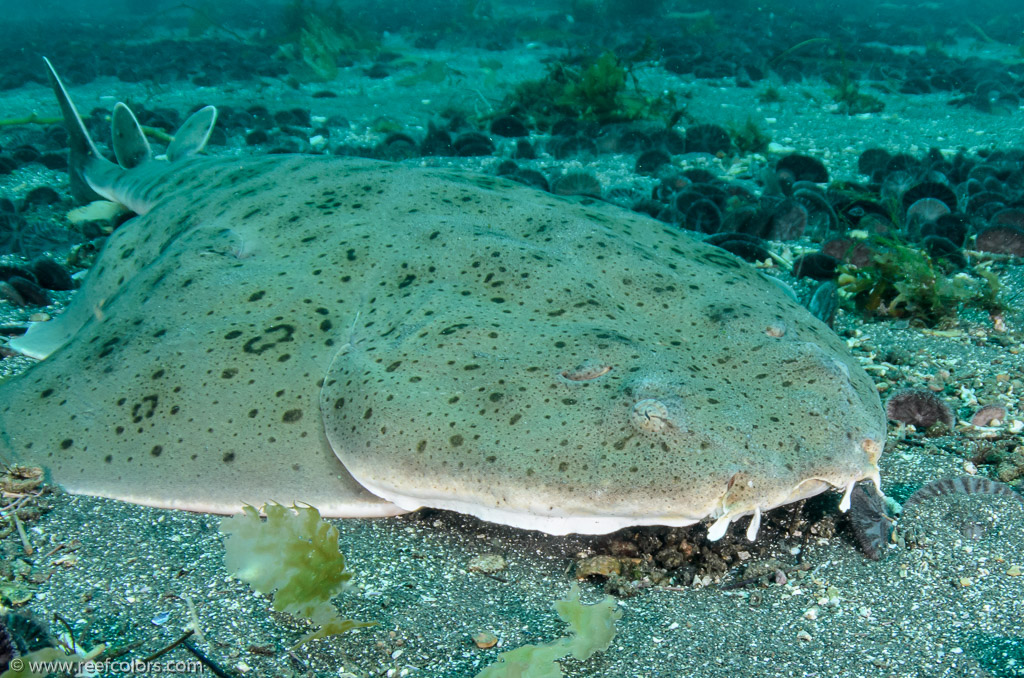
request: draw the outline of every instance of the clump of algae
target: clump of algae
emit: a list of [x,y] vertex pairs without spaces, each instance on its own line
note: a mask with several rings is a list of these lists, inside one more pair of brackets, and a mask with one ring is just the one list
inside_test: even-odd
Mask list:
[[556,661],[570,655],[579,660],[584,660],[596,653],[607,650],[616,634],[615,623],[623,614],[615,608],[615,599],[608,595],[600,602],[593,605],[584,605],[579,602],[579,588],[574,582],[566,598],[554,602],[553,607],[560,618],[568,624],[571,635],[542,645],[527,645],[498,655],[498,661],[478,673],[474,678],[560,678],[563,674]]
[[873,250],[871,260],[864,268],[846,264],[839,268],[838,284],[846,297],[852,298],[858,309],[867,315],[887,315],[891,317],[916,319],[932,326],[955,319],[961,307],[972,306],[991,312],[1002,311],[1003,305],[999,298],[1000,286],[997,276],[980,265],[974,267],[970,272],[962,271],[950,274],[948,262],[934,259],[925,251],[902,242],[897,238],[873,236],[869,242]]
[[357,27],[343,12],[338,1],[334,0],[322,4],[312,0],[291,0],[285,7],[280,22],[283,32],[276,57],[286,62],[292,75],[301,82],[332,81],[339,73],[339,62],[350,56],[373,56],[380,49],[377,39]]
[[363,622],[341,618],[330,600],[346,589],[353,573],[346,569],[345,559],[338,549],[338,530],[322,519],[317,508],[267,504],[262,508],[268,520],[262,521],[256,508],[245,504],[242,515],[223,519],[219,530],[227,535],[225,561],[228,570],[261,594],[273,593],[273,609],[309,620],[321,628],[300,639],[292,649],[312,640],[343,633],[359,627],[372,626],[376,622]]
[[[674,97],[670,94],[654,97],[645,95],[631,71],[633,58],[620,59],[612,52],[606,52],[584,66],[563,62],[552,63],[543,79],[520,82],[505,102],[505,107],[537,119],[542,127],[547,127],[561,117],[567,116],[604,123],[663,117],[668,118],[676,112]],[[633,88],[628,87],[631,79]]]

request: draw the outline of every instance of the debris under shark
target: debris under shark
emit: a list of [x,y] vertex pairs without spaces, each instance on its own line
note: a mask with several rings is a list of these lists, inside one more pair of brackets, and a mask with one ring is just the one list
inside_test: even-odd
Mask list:
[[11,342],[10,347],[43,361],[0,386],[0,459],[42,465],[67,491],[162,507],[234,514],[242,503],[306,502],[330,517],[389,516],[423,507],[457,510],[490,521],[557,534],[610,532],[629,525],[688,525],[711,518],[710,538],[718,539],[739,516],[752,515],[746,536],[755,538],[763,511],[832,489],[842,490],[844,511],[854,484],[866,478],[879,484],[878,460],[884,445],[885,419],[875,387],[839,338],[754,267],[671,226],[594,200],[575,202],[489,176],[335,157],[289,156],[216,158],[198,156],[216,116],[208,107],[187,121],[162,159],[155,159],[132,113],[120,103],[112,116],[117,165],[102,158],[51,66],[51,79],[70,131],[72,188],[77,197],[112,199],[139,215],[115,230],[67,311]]

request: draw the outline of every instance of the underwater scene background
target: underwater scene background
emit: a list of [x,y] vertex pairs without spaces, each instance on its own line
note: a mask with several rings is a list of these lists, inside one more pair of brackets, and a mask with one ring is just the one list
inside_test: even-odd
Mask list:
[[[47,675],[23,657],[96,662],[97,675],[131,675],[147,660],[174,670],[233,676],[858,676],[1024,676],[1022,569],[1024,565],[1024,361],[1021,357],[1024,293],[1024,9],[1007,1],[921,3],[608,1],[498,2],[18,2],[0,7],[0,410],[0,676]],[[872,381],[888,423],[879,495],[868,480],[855,486],[842,512],[843,487],[766,511],[752,542],[742,517],[719,539],[708,539],[710,520],[687,527],[638,526],[603,535],[550,535],[430,507],[395,517],[321,520],[312,509],[267,506],[265,519],[239,503],[236,517],[152,507],[65,491],[47,475],[49,464],[14,450],[12,413],[43,408],[12,386],[31,380],[38,360],[15,349],[30,325],[59,319],[135,212],[75,188],[74,137],[65,126],[42,57],[52,61],[97,147],[112,159],[114,104],[128,103],[156,156],[164,155],[190,114],[215,105],[219,114],[201,154],[245,161],[279,155],[380,160],[401,166],[477,173],[531,187],[545,201],[613,215],[642,215],[652,233],[684,231],[765,273],[837,337]],[[780,369],[765,375],[764,399],[797,399]],[[408,222],[374,224],[398,248],[413,242]],[[39,426],[38,443],[65,438],[64,423]],[[201,297],[185,294],[175,307],[209,315]],[[201,348],[182,356],[182,366],[210,370]],[[607,479],[609,488],[629,491],[635,479],[626,471]],[[241,261],[259,253],[240,241],[224,251]],[[604,376],[588,363],[568,381]],[[758,422],[733,420],[723,406],[721,425],[742,428]],[[412,210],[440,209],[426,192]],[[701,463],[684,457],[686,472],[701,475]],[[511,478],[528,492],[536,480]]]

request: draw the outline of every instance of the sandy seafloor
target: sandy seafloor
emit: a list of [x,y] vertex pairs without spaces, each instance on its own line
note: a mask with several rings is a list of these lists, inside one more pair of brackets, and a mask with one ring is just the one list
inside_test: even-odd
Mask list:
[[[0,541],[2,557],[49,575],[25,607],[46,620],[59,613],[86,646],[105,641],[111,649],[130,648],[121,658],[143,657],[175,639],[190,623],[189,600],[203,636],[196,644],[234,675],[471,677],[504,649],[558,638],[564,629],[549,605],[568,591],[578,556],[604,551],[602,537],[556,537],[487,524],[471,518],[435,511],[392,519],[335,521],[358,586],[337,600],[344,616],[380,622],[377,626],[287,652],[307,627],[269,611],[269,600],[226,574],[217,517],[145,508],[114,501],[54,493],[37,501],[47,509],[28,525],[35,554],[26,558],[16,532]],[[925,535],[922,548],[892,547],[881,562],[870,561],[856,549],[847,528],[816,535],[799,529],[784,537],[766,529],[721,581],[738,578],[749,563],[806,564],[785,583],[723,591],[714,577],[704,586],[649,587],[622,601],[618,634],[608,651],[584,661],[562,661],[566,676],[652,677],[769,676],[1024,676],[1024,577],[1007,574],[1024,565],[1024,506],[1001,496],[941,497],[921,505],[911,526]],[[637,72],[648,88],[671,87],[686,93],[690,115],[702,122],[729,123],[754,115],[778,144],[823,158],[834,176],[854,178],[857,154],[870,145],[918,153],[934,145],[944,149],[1006,147],[1020,143],[1024,112],[995,116],[947,105],[945,95],[907,97],[877,93],[886,103],[885,113],[851,117],[834,114],[824,82],[779,86],[785,101],[764,106],[756,101],[757,90],[681,78],[654,68]],[[295,90],[279,82],[239,82],[214,89],[179,85],[155,89],[105,78],[72,90],[82,110],[124,99],[183,110],[197,103],[263,103],[272,109],[306,106],[317,116],[343,115],[350,122],[349,143],[373,143],[383,138],[367,130],[384,115],[420,135],[433,113],[451,104],[485,111],[498,103],[506,83],[543,74],[540,58],[559,52],[540,49],[502,53],[496,80],[480,70],[479,60],[496,58],[494,52],[427,53],[397,44],[410,57],[445,60],[462,73],[442,85],[399,86],[396,77],[370,81],[358,67],[343,70],[331,87],[339,99],[312,99],[320,83]],[[1011,309],[1005,316],[1006,333],[997,333],[986,314],[965,314],[950,332],[939,334],[892,321],[869,323],[842,312],[837,324],[883,389],[924,385],[944,368],[961,391],[960,415],[969,415],[977,402],[1002,402],[1009,410],[1008,423],[1023,418],[1024,367],[1016,348],[1024,330],[1024,268],[1010,264],[997,266]],[[961,427],[946,437],[901,443],[893,430],[882,463],[883,490],[901,493],[934,479],[965,474],[964,449],[981,433]],[[56,112],[47,88],[32,86],[0,93],[0,117]],[[40,169],[23,169],[4,179],[2,190],[15,196],[38,184],[58,185],[65,175]],[[631,179],[634,156],[601,156],[589,165],[607,186]],[[509,566],[494,577],[470,571],[469,562],[480,554],[501,554]],[[429,161],[487,170],[498,163],[493,157]],[[479,650],[470,637],[485,630],[498,636],[498,648]],[[602,596],[599,581],[582,585],[586,603]],[[3,321],[23,319],[27,312],[2,305]],[[532,165],[544,169],[575,165],[543,157]],[[979,541],[964,536],[967,523],[984,526]],[[884,361],[895,350],[906,357],[897,367]],[[4,371],[25,363],[7,359]],[[732,528],[739,540],[746,522]],[[187,660],[184,650],[168,656]]]

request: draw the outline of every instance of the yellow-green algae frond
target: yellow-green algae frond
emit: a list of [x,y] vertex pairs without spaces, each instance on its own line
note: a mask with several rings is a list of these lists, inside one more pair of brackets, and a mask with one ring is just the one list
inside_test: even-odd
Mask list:
[[580,604],[578,585],[574,583],[566,597],[554,602],[553,606],[559,617],[568,624],[571,635],[542,645],[527,645],[500,654],[497,661],[477,674],[475,678],[560,678],[563,674],[556,661],[570,655],[579,660],[586,660],[594,654],[608,649],[616,633],[615,623],[622,615],[622,611],[616,609],[615,599],[607,595],[601,602],[591,605]]
[[225,561],[228,571],[262,594],[273,594],[273,609],[309,620],[321,628],[300,639],[295,647],[312,640],[375,624],[342,618],[330,601],[346,589],[353,574],[346,567],[345,559],[338,549],[338,529],[321,519],[319,511],[313,507],[287,507],[277,504],[266,504],[262,510],[267,519],[261,521],[260,510],[245,504],[242,514],[221,520],[220,531],[227,535]]

